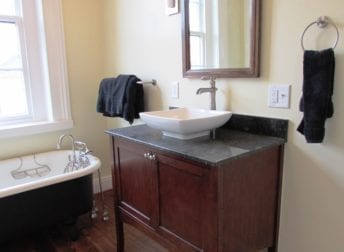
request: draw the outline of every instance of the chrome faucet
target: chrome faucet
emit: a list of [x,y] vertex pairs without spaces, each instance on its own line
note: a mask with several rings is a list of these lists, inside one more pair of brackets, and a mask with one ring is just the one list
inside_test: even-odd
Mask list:
[[83,168],[88,166],[90,163],[89,159],[87,155],[93,151],[89,150],[86,144],[86,143],[79,141],[75,141],[74,143],[75,147],[79,154],[78,155],[78,161],[79,166],[83,167]]
[[60,136],[57,144],[57,149],[61,149],[61,145],[63,140],[65,137],[69,137],[71,139],[72,147],[73,157],[71,161],[72,161],[72,167],[75,167],[77,163],[75,148],[75,144],[74,137],[70,134],[64,134]]
[[[208,77],[204,76],[200,78],[202,79],[200,80],[210,80],[210,88],[201,88],[197,89],[196,93],[197,95],[208,92],[210,93],[210,109],[212,110],[216,110],[216,93],[217,89],[215,85],[215,77]],[[214,129],[212,129],[211,134],[212,139],[215,139],[216,137],[216,130]]]
[[203,76],[205,77],[201,77],[201,80],[210,80],[210,88],[201,88],[197,89],[196,93],[197,95],[200,94],[208,92],[210,93],[210,109],[212,110],[216,110],[216,94],[217,88],[215,86],[215,77],[207,77]]

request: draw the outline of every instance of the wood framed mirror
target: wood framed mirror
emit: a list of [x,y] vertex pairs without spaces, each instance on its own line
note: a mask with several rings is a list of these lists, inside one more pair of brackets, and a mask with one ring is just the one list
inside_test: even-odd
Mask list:
[[182,32],[182,43],[183,77],[192,78],[208,77],[223,78],[240,78],[259,77],[260,22],[261,0],[181,0]]

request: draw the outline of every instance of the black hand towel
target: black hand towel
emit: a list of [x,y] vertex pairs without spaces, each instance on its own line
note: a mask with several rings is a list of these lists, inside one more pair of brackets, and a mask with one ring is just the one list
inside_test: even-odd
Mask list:
[[132,77],[128,80],[126,92],[125,98],[126,96],[126,100],[124,104],[123,114],[123,118],[129,122],[131,125],[133,122],[134,118],[139,118],[139,112],[143,112],[144,110],[144,100],[143,85],[141,84],[137,84],[137,81],[141,81],[136,77]]
[[300,124],[297,129],[300,133],[304,135],[308,143],[322,143],[325,133],[325,129],[324,127],[326,119],[332,117],[334,110],[331,98],[333,93],[333,87],[335,62],[333,49],[327,49],[322,51],[305,51],[304,56],[304,62],[303,69],[304,73],[303,84],[303,96],[300,102],[300,111],[304,111],[304,116]]
[[120,75],[116,78],[107,78],[102,80],[99,87],[99,91],[97,103],[97,112],[101,113],[105,116],[110,117],[121,117],[128,121],[131,125],[135,118],[139,118],[139,112],[144,112],[144,97],[143,88],[142,84],[137,84],[137,82],[141,80],[134,75]]

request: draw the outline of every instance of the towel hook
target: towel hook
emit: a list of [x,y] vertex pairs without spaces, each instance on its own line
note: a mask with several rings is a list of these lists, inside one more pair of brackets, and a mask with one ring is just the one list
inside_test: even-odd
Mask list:
[[309,24],[304,30],[301,36],[301,46],[304,52],[305,50],[303,40],[304,40],[304,36],[306,32],[312,25],[317,24],[317,26],[320,28],[324,28],[328,26],[326,25],[331,25],[335,28],[337,36],[335,43],[334,43],[332,48],[335,49],[336,45],[337,46],[339,39],[339,32],[337,26],[332,22],[330,20],[327,16],[321,16],[315,21]]

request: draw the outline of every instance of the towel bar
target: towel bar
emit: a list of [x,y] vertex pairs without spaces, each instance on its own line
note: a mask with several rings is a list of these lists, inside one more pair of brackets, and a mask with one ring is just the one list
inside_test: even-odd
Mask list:
[[157,84],[157,83],[155,79],[152,79],[152,81],[137,81],[137,84],[152,84],[154,86],[158,85]]
[[301,46],[304,52],[305,50],[303,42],[304,36],[306,32],[312,25],[317,24],[318,27],[320,28],[324,28],[329,24],[333,26],[335,28],[337,36],[336,40],[332,48],[335,49],[336,45],[337,46],[339,39],[339,32],[337,26],[332,22],[330,20],[327,16],[321,16],[315,21],[309,24],[304,30],[301,36]]

